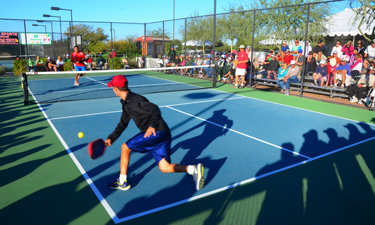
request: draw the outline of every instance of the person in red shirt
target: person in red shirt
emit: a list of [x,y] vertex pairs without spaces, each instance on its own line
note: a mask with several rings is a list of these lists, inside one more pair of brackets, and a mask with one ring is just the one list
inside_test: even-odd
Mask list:
[[[242,45],[238,48],[240,48],[240,52],[238,53],[237,68],[235,74],[235,86],[234,84],[233,88],[238,88],[242,89],[244,86],[245,77],[247,65],[247,63],[249,60],[248,55],[245,51],[245,47],[246,46]],[[241,83],[240,87],[239,85],[238,87],[239,80],[239,76],[242,76]]]
[[110,54],[111,59],[112,58],[116,57],[116,53],[113,48],[111,53]]
[[[75,46],[74,49],[74,51],[71,56],[71,60],[74,64],[75,66],[75,70],[78,71],[86,71],[85,64],[84,66],[84,61],[86,58],[83,52],[79,51],[79,47],[77,46]],[[79,85],[78,81],[80,77],[85,75],[85,73],[77,73],[75,76],[75,81],[74,86],[78,86]]]
[[282,61],[288,65],[286,66],[290,66],[291,61],[294,59],[293,55],[290,54],[290,50],[288,48],[285,52],[284,61]]

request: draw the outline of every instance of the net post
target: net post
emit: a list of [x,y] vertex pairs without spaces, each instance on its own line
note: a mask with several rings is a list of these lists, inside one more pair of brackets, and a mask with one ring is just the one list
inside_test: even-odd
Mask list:
[[213,88],[216,88],[217,86],[216,68],[215,61],[215,53],[216,37],[216,0],[214,0],[214,7],[213,24],[213,45],[212,50],[214,55],[213,58],[213,77]]
[[247,87],[251,88],[252,87],[251,82],[252,84],[252,73],[253,61],[254,55],[253,57],[254,51],[254,45],[255,29],[255,24],[256,10],[254,10],[253,19],[253,28],[252,41],[251,58],[249,59],[250,61],[250,69],[249,86]]
[[[310,9],[310,5],[312,4],[308,4],[308,8],[306,23],[306,28],[305,39],[305,43],[303,55],[305,55],[307,46],[307,42],[308,28],[309,21]],[[301,76],[301,80],[300,97],[302,98],[303,93],[303,89],[304,79],[306,67],[306,59],[303,64],[302,72]]]
[[21,82],[23,91],[24,101],[24,105],[28,105],[28,86],[27,77],[26,73],[22,73],[21,78]]

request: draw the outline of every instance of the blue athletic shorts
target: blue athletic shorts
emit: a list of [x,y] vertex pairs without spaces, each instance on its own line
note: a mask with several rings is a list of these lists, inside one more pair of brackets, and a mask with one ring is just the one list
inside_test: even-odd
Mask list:
[[86,70],[85,66],[79,66],[75,65],[75,70],[78,71],[86,71]]
[[168,162],[170,163],[171,161],[170,157],[171,151],[171,140],[172,140],[170,131],[157,131],[155,137],[153,134],[149,137],[148,138],[144,138],[145,133],[143,132],[140,133],[135,136],[126,142],[126,144],[128,148],[135,152],[144,153],[152,153],[154,158],[157,163],[163,158]]

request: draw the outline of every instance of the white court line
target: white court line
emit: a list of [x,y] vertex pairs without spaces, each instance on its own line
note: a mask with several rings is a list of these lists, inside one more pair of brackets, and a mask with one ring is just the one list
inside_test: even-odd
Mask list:
[[[93,91],[105,89],[109,90],[113,90],[108,87],[106,88],[98,88],[82,89],[78,89],[76,88],[72,90],[58,91],[48,92],[34,93],[35,95],[40,94],[48,94],[55,93],[70,92],[74,92],[89,91]],[[176,83],[158,83],[156,84],[138,85],[130,85],[129,88],[144,87],[148,87],[162,85],[176,85]]]
[[243,133],[223,126],[204,119],[193,115],[180,110],[174,108],[169,106],[166,107],[181,113],[189,116],[200,120],[214,125],[228,130],[244,136],[266,144],[280,149],[303,157],[307,159],[312,159],[309,157],[304,155],[282,147],[260,139],[254,137]]
[[107,84],[102,82],[89,77],[84,77],[93,81],[95,81],[106,86],[107,87],[108,87]]
[[34,100],[37,104],[42,113],[55,133],[73,161],[83,176],[86,181],[93,191],[107,212],[115,223],[118,223],[118,219],[119,220],[117,216],[106,200],[102,195],[95,185],[78,160],[72,152],[69,147],[64,140],[51,121],[46,113],[33,94],[29,88],[29,91],[31,94]]
[[[227,99],[221,99],[211,100],[195,102],[184,103],[168,105],[163,106],[159,106],[159,108],[162,108],[170,106],[177,106],[184,105],[197,104],[211,102],[220,101],[233,100],[237,99],[246,98],[242,96],[242,97],[231,98]],[[85,114],[70,116],[63,117],[49,118],[51,120],[65,119],[68,118],[82,117],[96,115],[108,114],[122,112],[122,110],[118,110],[120,111],[113,111],[103,112],[97,113]]]

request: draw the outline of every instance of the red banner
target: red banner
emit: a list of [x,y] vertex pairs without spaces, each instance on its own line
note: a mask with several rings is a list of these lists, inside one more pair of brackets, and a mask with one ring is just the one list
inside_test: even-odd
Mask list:
[[8,32],[0,32],[0,45],[18,45],[19,43],[18,33]]

